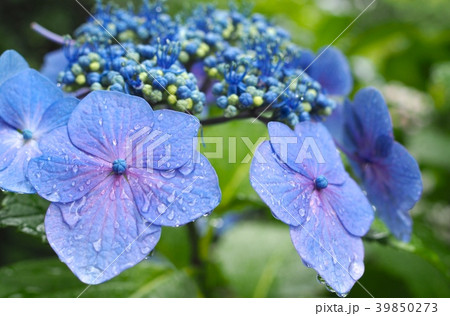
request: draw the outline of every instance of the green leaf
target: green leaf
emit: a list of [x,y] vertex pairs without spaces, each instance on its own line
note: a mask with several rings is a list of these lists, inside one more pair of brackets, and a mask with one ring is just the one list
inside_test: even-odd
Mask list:
[[0,269],[0,297],[77,297],[82,293],[81,297],[196,297],[198,292],[196,284],[189,276],[186,270],[176,270],[168,261],[153,257],[149,260],[145,260],[134,267],[127,270],[115,278],[102,284],[89,286],[79,281],[66,266],[55,258],[49,259],[25,261]]
[[0,212],[0,227],[15,227],[22,232],[35,236],[41,237],[45,241],[45,234],[44,221],[45,213],[50,203],[36,195],[6,194],[2,200]]
[[[233,121],[223,124],[204,127],[203,133],[205,140],[205,147],[199,144],[199,149],[209,160],[218,174],[220,187],[222,192],[222,200],[216,211],[216,214],[229,209],[230,205],[237,199],[242,200],[259,200],[258,196],[252,188],[249,181],[249,171],[252,155],[251,149],[255,149],[257,144],[267,138],[267,128],[263,123],[249,119]],[[222,154],[217,157],[211,157],[212,153],[220,153],[221,145],[223,149]],[[214,137],[214,139],[208,139],[208,137]],[[249,149],[248,145],[253,148]]]
[[326,294],[325,288],[316,281],[316,273],[311,269],[305,267],[292,244],[289,234],[289,227],[280,223],[274,224],[269,224],[254,222],[246,222],[237,225],[223,236],[215,249],[213,257],[217,262],[235,295],[241,297],[312,297]]

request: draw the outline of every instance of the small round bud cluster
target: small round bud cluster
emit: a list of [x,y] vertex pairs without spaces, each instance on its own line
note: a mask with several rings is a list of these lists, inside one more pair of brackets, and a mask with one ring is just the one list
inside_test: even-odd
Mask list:
[[[107,90],[118,91],[143,97],[153,106],[167,107],[196,114],[201,113],[207,102],[222,109],[224,117],[231,118],[244,111],[256,114],[263,112],[267,115],[272,115],[269,119],[282,121],[292,126],[298,122],[331,114],[335,104],[324,92],[319,83],[304,72],[303,50],[291,42],[289,34],[284,30],[271,24],[263,15],[252,14],[232,6],[229,10],[221,10],[211,5],[199,6],[182,22],[181,18],[172,19],[166,12],[161,0],[151,4],[145,0],[141,8],[136,12],[98,3],[95,15],[97,21],[86,22],[75,33],[75,43],[67,44],[65,50],[69,65],[61,74],[59,80],[66,90],[73,91],[86,86],[93,90]],[[121,44],[114,43],[116,37]]]

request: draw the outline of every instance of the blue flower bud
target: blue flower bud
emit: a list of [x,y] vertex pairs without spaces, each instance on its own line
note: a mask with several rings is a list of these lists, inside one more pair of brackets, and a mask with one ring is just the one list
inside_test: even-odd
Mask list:
[[212,93],[217,96],[222,94],[224,90],[224,85],[222,83],[218,82],[219,83],[215,83],[212,88]]
[[253,96],[249,93],[242,93],[239,98],[239,102],[245,107],[250,107],[253,103]]
[[116,83],[112,85],[109,88],[110,91],[114,91],[123,92],[123,88],[120,84]]
[[167,79],[161,76],[157,76],[159,77],[156,77],[152,84],[153,88],[160,90],[164,90],[167,87],[168,83]]
[[96,83],[100,82],[100,78],[101,78],[100,74],[95,72],[92,72],[87,74],[87,81],[89,85],[93,85],[91,84]]
[[225,96],[220,96],[216,101],[218,106],[221,108],[225,109],[228,105],[228,98]]
[[180,86],[177,91],[177,96],[181,99],[186,99],[190,98],[192,93],[190,89],[186,86]]

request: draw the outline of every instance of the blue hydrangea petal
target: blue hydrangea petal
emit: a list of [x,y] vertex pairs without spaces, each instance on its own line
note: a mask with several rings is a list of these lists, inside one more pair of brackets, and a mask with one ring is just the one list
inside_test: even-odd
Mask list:
[[367,165],[364,171],[363,178],[363,185],[367,192],[369,200],[373,203],[379,216],[386,224],[390,230],[397,238],[406,242],[410,239],[412,228],[412,221],[408,212],[415,204],[420,199],[423,187],[419,166],[416,161],[403,146],[396,142],[392,147],[390,156],[383,160]]
[[[112,162],[117,159],[124,159],[130,154],[134,141],[150,133],[154,123],[154,116],[153,111],[147,102],[141,98],[124,94],[119,92],[107,91],[93,91],[81,101],[73,112],[68,123],[68,129],[70,138],[74,145],[86,152],[107,161]],[[136,139],[132,138],[135,134]]]
[[168,110],[154,111],[155,123],[151,133],[158,133],[154,141],[153,145],[160,144],[150,150],[153,155],[153,169],[164,170],[175,169],[180,167],[192,159],[193,154],[196,149],[198,131],[200,124],[198,119],[194,116],[179,112]]
[[25,60],[20,54],[13,50],[4,51],[0,57],[0,85],[8,79],[15,75],[21,71],[29,68],[28,64]]
[[0,188],[9,191],[18,193],[29,194],[35,193],[36,191],[28,180],[27,173],[29,162],[32,158],[37,157],[41,155],[38,144],[35,140],[32,139],[21,145],[19,149],[18,149],[14,158],[7,167],[0,172]]
[[274,152],[271,147],[270,143],[267,141],[261,144],[257,149],[250,168],[250,181],[252,186],[262,199],[269,207],[276,218],[289,225],[296,226],[303,224],[308,214],[310,197],[314,189],[314,185],[312,181],[291,169],[282,162]]
[[44,56],[44,62],[42,67],[40,70],[41,73],[52,81],[56,83],[60,72],[64,71],[68,65],[68,61],[66,57],[63,49],[59,49],[48,53]]
[[42,116],[50,105],[63,97],[63,93],[56,85],[52,83],[38,72],[32,69],[28,69],[21,72],[4,82],[0,87],[0,117],[7,123],[13,127],[22,130],[27,129],[33,132],[35,131],[40,121]]
[[393,139],[391,118],[385,101],[381,93],[374,88],[370,87],[359,90],[355,96],[353,103],[345,102],[344,109],[345,122],[344,127],[345,138],[342,144],[346,152],[354,152],[361,157],[372,158],[377,154],[375,151],[376,145],[379,139]]
[[345,96],[349,94],[353,87],[353,80],[350,67],[346,58],[341,51],[333,47],[322,47],[317,54],[318,57],[307,71],[311,77],[319,82],[328,94],[333,95]]
[[318,197],[315,193],[311,198],[311,211],[305,223],[301,226],[295,227],[291,226],[290,232],[292,241],[296,249],[305,265],[314,269],[337,293],[342,294],[348,293],[356,282],[362,275],[364,271],[364,262],[363,264],[364,253],[363,244],[361,239],[352,235],[344,228],[334,212],[322,208]]
[[[300,66],[302,69],[306,69],[309,65],[309,67],[313,66],[311,64],[313,61],[315,57],[314,53],[311,50],[303,49],[301,52],[299,59]],[[308,67],[307,71],[307,73],[309,69]]]
[[79,199],[85,195],[107,177],[111,172],[111,165],[103,160],[90,156],[72,145],[67,133],[67,128],[63,126],[54,130],[49,134],[45,135],[39,145],[43,153],[43,155],[30,161],[29,165],[28,176],[39,195],[52,202],[70,202]]
[[46,233],[48,241],[59,257],[73,272],[81,281],[90,284],[99,284],[112,278],[143,260],[159,242],[161,227],[143,222],[134,203],[132,194],[128,185],[123,177],[115,176],[110,176],[84,197],[77,201],[67,204],[53,203],[48,210],[45,220]]
[[[345,182],[346,174],[338,152],[330,134],[324,126],[320,123],[306,121],[297,124],[293,133],[286,125],[276,122],[270,122],[268,126],[271,144],[275,152],[282,161],[286,163],[289,167],[312,180],[321,175],[326,175],[329,183],[338,184]],[[282,145],[276,144],[281,142],[286,143],[287,151],[287,155],[283,151]],[[287,143],[297,141],[294,143]]]
[[79,102],[79,100],[70,96],[69,98],[60,99],[52,104],[45,112],[40,122],[34,135],[38,138],[43,135],[51,131],[56,128],[66,125],[69,119],[72,112],[75,108]]
[[1,171],[8,167],[13,160],[17,153],[17,152],[23,143],[23,136],[18,131],[7,124],[0,119],[0,171]]
[[322,201],[328,212],[332,211],[336,214],[347,231],[356,236],[364,236],[369,230],[374,218],[374,210],[364,194],[354,180],[348,177],[345,183],[339,186],[331,185],[324,190],[322,196]]
[[149,222],[153,222],[157,225],[166,226],[174,226],[183,225],[197,219],[202,216],[210,213],[219,203],[221,198],[221,194],[216,173],[212,166],[206,158],[199,154],[198,161],[196,158],[191,162],[178,169],[164,171],[129,168],[127,176],[134,195],[137,206],[141,213]]

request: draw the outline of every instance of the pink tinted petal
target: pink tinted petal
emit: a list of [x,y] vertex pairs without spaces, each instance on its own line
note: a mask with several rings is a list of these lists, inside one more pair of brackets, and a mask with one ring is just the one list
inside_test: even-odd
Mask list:
[[39,195],[53,202],[70,202],[79,199],[85,195],[105,178],[106,176],[112,172],[111,164],[95,157],[90,156],[72,145],[67,134],[67,127],[61,127],[48,134],[41,140],[40,145],[43,155],[31,161],[29,165],[28,176]]
[[161,226],[176,226],[188,223],[202,216],[211,212],[219,203],[221,198],[221,194],[216,173],[207,159],[203,156],[199,154],[199,158],[178,169],[162,171],[131,168],[127,171],[127,176],[135,198],[136,203],[142,215],[149,221]]
[[81,281],[90,284],[99,284],[112,278],[143,260],[155,246],[160,236],[160,227],[143,221],[134,203],[132,194],[124,177],[110,176],[80,200],[67,204],[53,203],[48,210],[45,221],[46,231],[48,241],[59,257],[73,272]]

